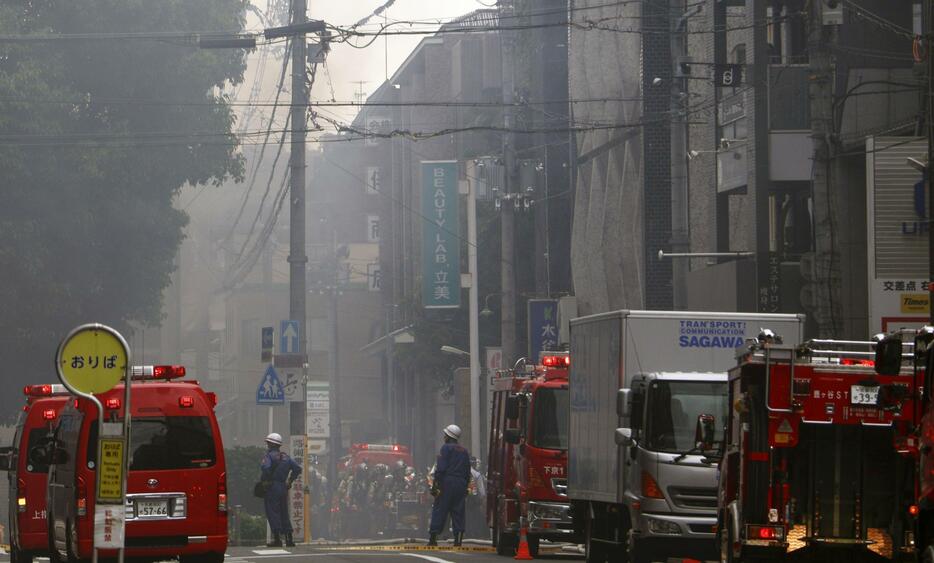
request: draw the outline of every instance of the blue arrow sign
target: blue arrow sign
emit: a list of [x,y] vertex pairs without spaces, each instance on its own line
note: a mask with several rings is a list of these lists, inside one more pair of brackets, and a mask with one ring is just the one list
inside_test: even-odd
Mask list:
[[257,388],[256,399],[257,405],[284,405],[285,399],[284,388],[274,367],[270,365],[265,371]]
[[300,337],[300,328],[299,321],[295,320],[284,320],[280,322],[280,341],[279,354],[296,354],[300,353],[299,339]]

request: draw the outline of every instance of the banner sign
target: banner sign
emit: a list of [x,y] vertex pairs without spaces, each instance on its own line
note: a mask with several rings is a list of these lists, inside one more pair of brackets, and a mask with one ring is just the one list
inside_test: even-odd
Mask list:
[[421,195],[422,233],[422,303],[425,308],[460,308],[460,257],[458,171],[456,161],[422,161],[422,191]]
[[537,363],[541,350],[556,350],[559,342],[558,333],[558,320],[557,316],[558,302],[553,299],[531,299],[527,301],[528,337],[528,358]]

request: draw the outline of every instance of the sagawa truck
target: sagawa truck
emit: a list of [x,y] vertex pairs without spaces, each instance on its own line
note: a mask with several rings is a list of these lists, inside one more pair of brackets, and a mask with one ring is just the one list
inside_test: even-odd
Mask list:
[[669,557],[716,559],[717,487],[718,452],[729,407],[727,403],[727,370],[735,364],[737,351],[766,328],[783,337],[786,343],[802,342],[804,315],[706,312],[621,310],[571,320],[571,351],[568,490],[574,526],[585,539],[588,561],[611,561],[627,559],[632,563],[663,560]]

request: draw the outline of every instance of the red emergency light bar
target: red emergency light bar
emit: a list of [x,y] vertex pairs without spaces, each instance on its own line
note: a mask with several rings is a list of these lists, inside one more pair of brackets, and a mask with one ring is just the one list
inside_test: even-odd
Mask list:
[[541,362],[543,366],[548,367],[570,367],[570,359],[569,355],[547,355],[543,356]]
[[64,395],[68,393],[64,386],[60,384],[40,384],[38,385],[28,385],[23,388],[23,393],[28,397],[45,397],[57,395]]
[[132,366],[131,371],[131,376],[133,380],[170,380],[184,377],[186,374],[186,370],[185,366],[179,365],[146,365],[144,366]]

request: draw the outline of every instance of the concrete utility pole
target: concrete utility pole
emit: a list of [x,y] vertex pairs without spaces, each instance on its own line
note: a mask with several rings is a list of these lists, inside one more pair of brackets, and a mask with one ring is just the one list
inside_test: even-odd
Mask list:
[[[501,221],[501,339],[503,367],[511,367],[516,358],[515,310],[514,223],[514,212],[513,203],[509,196],[518,183],[515,153],[515,133],[511,131],[515,126],[515,97],[514,62],[515,40],[514,32],[504,31],[500,34],[503,55],[502,66],[502,89],[505,108],[504,117],[503,155],[505,170],[504,192],[501,197],[500,217]],[[514,9],[511,0],[500,0],[498,4],[501,21],[505,15],[512,15]]]
[[811,80],[809,85],[811,133],[814,145],[812,184],[814,219],[815,253],[813,277],[815,288],[815,319],[818,325],[819,336],[823,338],[840,337],[842,324],[842,312],[840,306],[840,287],[841,255],[836,251],[838,232],[837,212],[833,203],[834,191],[830,176],[833,156],[833,62],[828,43],[834,40],[837,26],[823,26],[823,1],[811,1],[808,47]]
[[[307,353],[306,301],[306,267],[307,263],[306,248],[305,151],[305,114],[309,101],[309,93],[306,81],[306,42],[304,32],[294,35],[292,39],[291,124],[290,171],[290,249],[288,259],[290,266],[290,276],[289,281],[290,293],[289,312],[291,320],[298,320],[300,328],[299,353],[304,358]],[[293,0],[291,22],[294,27],[307,22],[306,0]],[[305,405],[301,410],[305,416]]]

